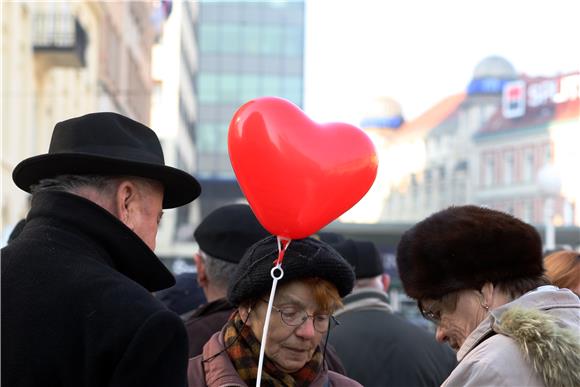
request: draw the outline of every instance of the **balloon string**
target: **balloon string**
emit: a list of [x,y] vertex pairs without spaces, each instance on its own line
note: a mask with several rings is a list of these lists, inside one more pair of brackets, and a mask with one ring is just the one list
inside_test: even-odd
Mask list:
[[270,273],[273,280],[271,291],[268,303],[268,307],[265,319],[261,343],[258,367],[256,385],[256,387],[260,387],[262,374],[264,354],[266,345],[269,326],[272,308],[278,281],[283,277],[284,273],[281,264],[286,250],[291,240],[279,237],[277,237],[279,254],[278,259],[274,262],[275,264]]
[[275,266],[281,265],[284,258],[285,253],[291,241],[291,239],[289,239],[277,236],[278,249],[279,253],[278,257],[274,262]]

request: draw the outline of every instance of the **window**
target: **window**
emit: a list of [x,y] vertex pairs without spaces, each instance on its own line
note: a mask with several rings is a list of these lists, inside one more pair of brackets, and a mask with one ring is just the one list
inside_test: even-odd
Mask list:
[[241,50],[247,55],[256,55],[260,53],[260,48],[261,42],[260,35],[260,30],[258,26],[245,25],[241,30]]
[[526,182],[531,182],[533,179],[534,163],[534,159],[533,150],[528,148],[529,149],[526,149],[524,153],[523,168],[523,181]]
[[281,81],[279,77],[275,76],[269,76],[267,75],[262,78],[262,94],[269,96],[280,96],[282,89]]
[[514,159],[513,155],[510,151],[504,155],[504,184],[508,185],[512,183],[513,181]]
[[494,181],[494,175],[495,163],[493,157],[489,154],[486,158],[485,164],[484,177],[484,185],[488,187],[492,186]]
[[240,98],[244,101],[248,101],[252,99],[260,96],[260,79],[257,75],[251,74],[241,76],[240,81]]
[[532,223],[533,219],[533,202],[529,200],[524,202],[523,207],[523,213],[522,220],[527,223]]
[[219,94],[218,98],[219,98],[221,102],[233,102],[237,101],[238,93],[238,79],[236,75],[228,74],[222,74],[220,77],[220,87]]
[[213,24],[203,24],[200,26],[199,39],[199,43],[200,51],[204,52],[209,53],[217,52],[219,45],[219,30],[217,25]]
[[240,30],[237,25],[233,24],[225,24],[222,26],[221,47],[221,52],[235,54],[240,52]]
[[214,103],[219,100],[218,89],[218,76],[214,74],[202,73],[198,77],[199,83],[199,98],[200,102]]
[[297,28],[288,28],[285,32],[283,48],[283,52],[285,56],[289,57],[298,56],[302,54],[303,46],[303,33],[301,29]]
[[283,47],[283,29],[279,26],[268,26],[262,28],[262,38],[261,53],[268,55],[276,55],[281,54]]

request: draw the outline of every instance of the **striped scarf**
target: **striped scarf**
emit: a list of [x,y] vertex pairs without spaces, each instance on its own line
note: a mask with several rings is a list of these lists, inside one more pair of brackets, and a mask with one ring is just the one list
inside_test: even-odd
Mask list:
[[[249,386],[255,386],[257,379],[258,363],[260,351],[260,343],[255,336],[250,328],[244,324],[238,313],[234,313],[228,322],[225,330],[224,339],[228,355],[241,378]],[[265,355],[263,364],[261,385],[269,387],[305,387],[309,386],[319,373],[321,368],[323,357],[321,350],[317,348],[313,355],[312,359],[301,369],[291,374],[280,371]]]

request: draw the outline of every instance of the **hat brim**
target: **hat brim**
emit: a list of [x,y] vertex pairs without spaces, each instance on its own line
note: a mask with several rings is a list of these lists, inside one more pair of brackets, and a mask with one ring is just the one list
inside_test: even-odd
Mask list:
[[40,180],[66,174],[129,175],[153,179],[163,184],[164,190],[163,208],[175,208],[189,203],[198,197],[201,192],[201,187],[198,181],[191,175],[181,170],[172,167],[150,163],[145,163],[92,155],[73,153],[57,153],[55,154],[46,154],[32,157],[24,160],[15,167],[12,175],[14,183],[21,189],[30,193],[32,185],[37,184]]

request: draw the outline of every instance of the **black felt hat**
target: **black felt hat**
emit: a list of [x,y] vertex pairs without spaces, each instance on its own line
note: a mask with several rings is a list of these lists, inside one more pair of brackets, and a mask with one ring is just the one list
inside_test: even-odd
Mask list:
[[464,289],[480,289],[487,281],[492,283],[527,278],[534,278],[543,275],[541,239],[535,228],[508,214],[486,208],[469,205],[448,208],[432,215],[417,224],[403,234],[397,248],[397,262],[399,274],[406,293],[411,297],[417,299],[437,299],[448,293]]
[[177,207],[189,203],[199,196],[201,188],[197,180],[188,173],[165,165],[163,153],[158,137],[153,130],[138,122],[119,114],[110,112],[99,112],[74,118],[57,123],[54,129],[48,153],[25,159],[16,166],[13,172],[13,179],[17,186],[28,193],[32,185],[36,184],[42,179],[67,174],[128,175],[148,178],[161,182],[164,187],[163,208]]
[[348,239],[331,245],[340,253],[342,257],[346,259],[353,267],[357,279],[376,277],[384,273],[381,256],[375,244],[369,241],[358,241],[350,239]]
[[270,235],[262,226],[257,219],[249,205],[245,204],[232,204],[218,208],[205,217],[194,232],[194,237],[202,251],[214,258],[233,263],[238,263],[248,248],[260,240]]
[[[327,244],[312,238],[306,238],[297,240],[292,240],[285,253],[282,265],[284,274],[279,283],[285,283],[293,280],[309,278],[319,278],[324,279],[335,285],[340,296],[344,297],[351,292],[354,284],[354,273],[350,264],[337,252]],[[228,300],[234,305],[240,305],[242,302],[255,299],[268,292],[271,288],[273,280],[270,273],[278,256],[278,250],[276,237],[272,236],[258,242],[248,249],[238,266],[228,290]]]

